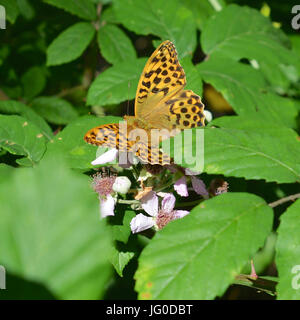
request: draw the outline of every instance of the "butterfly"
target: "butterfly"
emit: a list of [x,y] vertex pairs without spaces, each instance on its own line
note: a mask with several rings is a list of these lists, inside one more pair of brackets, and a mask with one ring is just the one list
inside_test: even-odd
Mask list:
[[[179,62],[176,50],[174,44],[168,40],[161,43],[148,60],[141,75],[137,89],[135,101],[135,116],[123,116],[126,123],[126,131],[120,129],[119,124],[113,123],[100,126],[91,129],[85,134],[84,139],[87,142],[99,146],[104,146],[112,148],[116,148],[120,151],[128,151],[132,152],[144,163],[165,165],[170,163],[170,157],[159,149],[159,141],[155,135],[150,135],[157,129],[165,129],[170,132],[169,136],[173,136],[180,130],[192,128],[200,126],[204,126],[204,106],[199,96],[190,90],[184,90],[186,83],[186,77],[184,71]],[[135,141],[128,137],[137,130],[135,129],[142,129],[146,134],[143,138],[137,137]]]

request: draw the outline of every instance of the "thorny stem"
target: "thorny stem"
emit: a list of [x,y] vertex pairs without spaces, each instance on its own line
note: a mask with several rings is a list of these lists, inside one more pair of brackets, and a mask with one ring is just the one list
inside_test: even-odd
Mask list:
[[251,271],[250,278],[256,280],[258,277],[255,270],[253,259],[251,259]]
[[100,2],[97,6],[97,15],[99,18],[102,10],[102,5]]
[[293,201],[299,198],[300,198],[300,193],[296,193],[298,194],[291,195],[280,199],[274,202],[267,204],[272,208],[273,208],[284,203],[289,201]]
[[87,88],[83,85],[76,85],[78,86],[74,86],[74,87],[62,90],[58,95],[57,93],[57,97],[61,97],[61,98],[79,90],[84,90]]
[[94,26],[96,30],[97,31],[98,31],[100,26],[99,27],[99,22],[102,9],[102,5],[100,2],[97,6],[97,19],[94,23],[93,21],[92,23]]

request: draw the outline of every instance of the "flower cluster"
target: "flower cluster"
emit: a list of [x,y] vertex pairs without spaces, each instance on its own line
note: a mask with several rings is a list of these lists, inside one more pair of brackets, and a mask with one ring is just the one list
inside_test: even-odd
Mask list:
[[[138,211],[143,210],[145,214],[140,212],[132,219],[130,225],[132,233],[137,233],[153,227],[158,231],[163,228],[171,221],[182,218],[190,212],[186,210],[175,210],[176,198],[172,192],[172,188],[180,197],[189,197],[191,192],[199,198],[199,203],[205,199],[208,199],[210,195],[214,196],[227,191],[227,182],[221,181],[212,181],[208,192],[203,181],[197,177],[200,173],[194,172],[189,169],[182,168],[173,164],[168,166],[150,165],[145,165],[141,167],[129,164],[121,167],[130,170],[137,186],[130,191],[136,196],[131,200],[125,200],[126,203],[134,205],[134,209]],[[124,200],[117,200],[120,195],[123,197],[127,194],[131,186],[131,182],[127,176],[117,176],[116,174],[110,175],[101,173],[94,176],[93,187],[99,196],[101,217],[113,216],[116,203]],[[117,149],[112,149],[101,155],[91,163],[94,165],[101,165],[115,160],[119,153]]]
[[154,191],[150,191],[146,196],[141,199],[141,205],[144,210],[149,216],[145,216],[142,212],[132,219],[130,226],[133,233],[137,233],[154,226],[156,230],[160,230],[169,222],[176,219],[181,218],[187,215],[190,211],[182,210],[174,210],[176,198],[173,194],[169,193],[164,194],[161,202],[161,206],[159,206],[159,200],[157,195]]
[[106,173],[96,174],[93,178],[93,184],[92,182],[93,189],[97,192],[99,196],[100,206],[100,213],[102,218],[109,216],[114,216],[114,210],[117,199],[118,194],[126,194],[130,188],[131,184],[130,180],[125,176],[120,176],[118,177],[114,175],[108,177]]

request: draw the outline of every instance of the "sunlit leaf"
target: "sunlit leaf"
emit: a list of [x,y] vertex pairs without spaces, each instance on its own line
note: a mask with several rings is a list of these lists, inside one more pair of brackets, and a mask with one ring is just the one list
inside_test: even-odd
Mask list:
[[143,251],[139,259],[139,266],[135,275],[136,287],[140,299],[212,299],[223,294],[226,289],[234,280],[250,257],[262,246],[272,227],[272,211],[262,199],[254,195],[243,193],[227,193],[209,200],[198,206],[187,216],[171,223],[163,230],[159,231]]

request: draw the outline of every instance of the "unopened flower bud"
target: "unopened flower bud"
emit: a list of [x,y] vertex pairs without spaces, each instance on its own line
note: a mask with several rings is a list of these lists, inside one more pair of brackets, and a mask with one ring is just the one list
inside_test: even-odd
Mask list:
[[213,118],[213,116],[211,112],[207,110],[204,110],[204,112],[205,118],[207,122],[211,122]]
[[117,177],[114,183],[112,188],[113,190],[114,191],[121,194],[126,194],[130,188],[131,186],[131,181],[127,178],[129,177],[123,176],[119,176],[121,177]]

